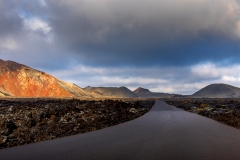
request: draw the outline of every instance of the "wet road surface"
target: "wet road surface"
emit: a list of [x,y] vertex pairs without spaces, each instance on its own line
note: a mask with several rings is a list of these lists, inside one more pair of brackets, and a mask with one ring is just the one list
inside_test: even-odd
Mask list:
[[27,160],[28,159],[43,159],[41,160],[52,159],[60,160],[58,159],[77,159],[75,160],[84,159],[99,159],[116,160],[120,159],[129,160],[139,159],[146,160],[173,160],[177,159],[184,160],[203,159],[210,160],[214,159],[219,160],[240,160],[240,130],[227,126],[207,118],[181,110],[173,106],[168,105],[162,101],[157,101],[150,111],[143,116],[134,120],[115,126],[92,132],[72,136],[33,144],[26,145],[0,150],[0,160],[17,159]]

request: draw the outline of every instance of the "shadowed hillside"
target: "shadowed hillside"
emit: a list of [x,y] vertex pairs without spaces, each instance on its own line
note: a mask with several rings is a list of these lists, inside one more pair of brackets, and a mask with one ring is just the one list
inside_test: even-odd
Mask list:
[[162,93],[158,93],[152,92],[147,89],[139,87],[137,89],[132,92],[136,93],[139,97],[146,98],[150,98],[161,97],[165,98],[167,97],[171,97],[175,95],[176,94]]
[[227,84],[212,84],[203,88],[195,93],[190,97],[195,98],[226,98],[240,98],[240,88],[235,87]]
[[20,97],[93,97],[84,91],[79,87],[71,83],[66,82],[59,80],[52,76],[48,74],[31,68],[25,65],[20,64],[12,61],[6,61],[0,60],[0,96],[3,97],[13,96]]
[[118,87],[120,88],[116,87],[93,87],[87,86],[89,87],[84,88],[85,91],[91,94],[96,97],[109,97],[126,98],[134,98],[139,96],[127,88],[125,87]]

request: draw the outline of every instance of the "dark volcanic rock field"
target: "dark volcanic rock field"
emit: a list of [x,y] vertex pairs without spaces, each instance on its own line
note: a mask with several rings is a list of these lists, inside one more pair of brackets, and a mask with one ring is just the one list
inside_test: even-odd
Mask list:
[[167,99],[169,100],[164,100],[169,104],[175,106],[184,110],[187,111],[199,114],[200,115],[213,119],[217,121],[225,124],[239,129],[240,127],[240,100],[238,99]]
[[92,131],[100,129],[125,122],[141,116],[150,110],[154,103],[154,101],[121,101],[115,100],[93,101],[84,101],[75,99],[69,100],[42,100],[26,100],[22,101],[16,100],[0,100],[0,148],[5,148],[20,145],[43,141]]

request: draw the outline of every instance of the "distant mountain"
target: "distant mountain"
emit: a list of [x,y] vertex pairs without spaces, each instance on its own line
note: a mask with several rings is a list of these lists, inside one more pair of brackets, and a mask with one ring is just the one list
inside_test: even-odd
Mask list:
[[240,88],[236,87],[227,84],[223,84],[219,83],[221,84],[212,84],[205,87],[201,89],[195,93],[190,97],[194,98],[240,98]]
[[139,95],[147,94],[151,94],[153,92],[151,92],[147,89],[139,87],[137,89],[133,91],[135,93]]
[[157,97],[161,98],[159,97],[163,98],[175,96],[177,94],[162,93],[158,93],[149,91],[149,90],[144,88],[138,87],[137,89],[132,92],[136,93],[139,97],[146,98],[159,98]]
[[89,92],[87,93],[91,94],[95,97],[108,97],[125,98],[134,98],[139,96],[127,88],[125,87],[118,87],[120,88],[116,87],[93,87],[87,86],[89,87],[84,88],[84,91]]
[[21,64],[11,61],[4,61],[0,59],[0,96],[3,97],[13,96],[16,97],[93,97],[88,93],[87,93],[79,87],[71,83],[65,82],[60,80],[46,73],[31,68],[25,65]]

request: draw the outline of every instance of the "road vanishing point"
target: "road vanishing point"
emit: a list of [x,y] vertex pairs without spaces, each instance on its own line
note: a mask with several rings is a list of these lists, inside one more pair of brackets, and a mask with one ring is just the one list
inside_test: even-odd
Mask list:
[[173,106],[169,105],[162,101],[156,101],[156,103],[148,113],[138,118],[128,122],[96,131],[37,143],[3,149],[0,150],[0,160],[9,160],[13,159],[20,160],[45,160],[49,159],[56,160],[120,160],[206,160],[240,160],[240,130],[230,127],[210,119],[191,113],[184,111]]

